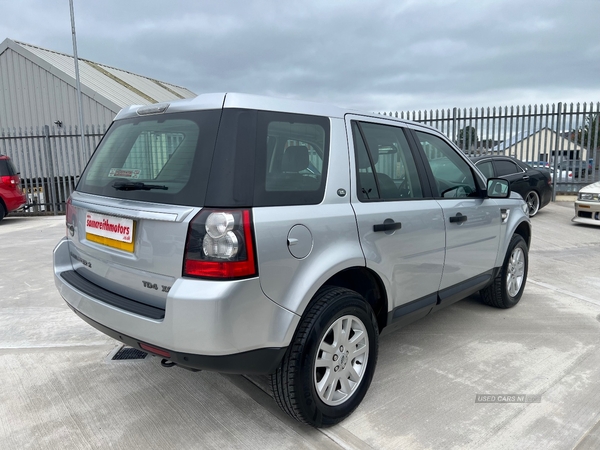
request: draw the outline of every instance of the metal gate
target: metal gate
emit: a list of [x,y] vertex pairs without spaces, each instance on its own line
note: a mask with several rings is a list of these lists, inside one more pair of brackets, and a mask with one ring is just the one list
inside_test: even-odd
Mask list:
[[40,128],[21,130],[0,130],[0,154],[8,155],[20,172],[22,186],[28,198],[28,208],[25,213],[34,214],[52,214],[65,213],[65,203],[68,198],[93,151],[105,132],[106,127],[86,127],[84,135],[84,149],[81,149],[81,135],[76,127],[62,128],[45,126]]

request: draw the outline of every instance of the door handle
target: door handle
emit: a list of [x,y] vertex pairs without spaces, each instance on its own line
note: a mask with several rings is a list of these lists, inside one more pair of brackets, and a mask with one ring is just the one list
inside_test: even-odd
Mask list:
[[527,175],[526,175],[521,178],[525,181],[529,180],[530,177]]
[[386,232],[386,234],[391,234],[393,231],[401,229],[401,225],[402,226],[400,222],[396,222],[392,219],[387,219],[381,224],[377,224],[373,226],[373,231],[376,232]]
[[458,212],[455,216],[451,217],[450,217],[449,221],[452,223],[462,223],[467,221],[468,217],[459,213]]

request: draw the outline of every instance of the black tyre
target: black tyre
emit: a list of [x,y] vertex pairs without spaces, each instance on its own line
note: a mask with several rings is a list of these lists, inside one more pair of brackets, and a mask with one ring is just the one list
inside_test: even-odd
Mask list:
[[4,206],[0,201],[0,222],[5,217],[6,213]]
[[515,306],[520,300],[524,290],[526,282],[528,269],[528,248],[526,243],[522,236],[515,234],[512,238],[507,251],[502,268],[499,274],[491,285],[480,291],[483,302],[489,305],[500,308],[509,308]]
[[540,206],[540,199],[538,193],[535,191],[531,191],[526,195],[525,200],[526,202],[528,207],[528,211],[529,217],[532,217],[536,215],[539,210]]
[[316,427],[331,426],[341,421],[353,412],[363,399],[371,383],[377,360],[379,332],[376,320],[369,304],[357,293],[347,289],[330,287],[320,290],[310,304],[297,329],[293,340],[279,368],[269,377],[276,402],[288,414],[300,421]]

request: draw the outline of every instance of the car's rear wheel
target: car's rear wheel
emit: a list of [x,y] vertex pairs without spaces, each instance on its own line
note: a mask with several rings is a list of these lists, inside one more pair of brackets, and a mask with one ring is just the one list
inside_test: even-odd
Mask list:
[[526,243],[522,236],[518,235],[514,235],[511,240],[500,272],[491,285],[481,290],[480,293],[485,304],[500,308],[509,308],[514,306],[518,303],[522,296],[526,282],[528,270],[528,248]]
[[319,291],[309,306],[299,325],[294,338],[280,366],[270,379],[275,399],[280,407],[291,416],[305,423],[318,427],[334,425],[350,415],[363,399],[370,385],[377,361],[378,343],[378,326],[370,305],[356,292],[346,289],[329,287]]
[[4,218],[6,214],[4,206],[1,202],[0,204],[0,221]]
[[537,192],[532,190],[526,195],[525,200],[527,204],[529,217],[532,217],[536,215],[539,210],[540,204],[540,200],[539,196]]

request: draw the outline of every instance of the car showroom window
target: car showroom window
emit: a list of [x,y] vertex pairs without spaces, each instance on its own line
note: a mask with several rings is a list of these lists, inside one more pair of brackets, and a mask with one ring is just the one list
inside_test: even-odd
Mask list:
[[431,134],[416,131],[415,134],[423,149],[428,161],[438,189],[438,196],[444,198],[464,198],[478,195],[477,191],[476,182],[470,167],[466,161],[459,155],[455,149],[439,137]]
[[386,125],[352,121],[352,127],[357,167],[357,194],[360,201],[377,200],[398,200],[418,198],[423,198],[422,191],[414,159],[403,130],[398,127]]

